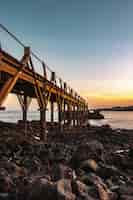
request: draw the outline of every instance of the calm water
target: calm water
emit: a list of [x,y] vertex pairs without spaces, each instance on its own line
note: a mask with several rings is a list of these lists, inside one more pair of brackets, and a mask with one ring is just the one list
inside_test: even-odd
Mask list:
[[[119,112],[113,111],[115,112],[110,111],[101,112],[104,114],[105,118],[106,119],[100,120],[90,120],[91,124],[99,126],[105,124],[110,124],[112,128],[120,128],[133,129],[133,112],[122,112],[124,111]],[[22,119],[22,115],[20,111],[0,111],[0,121],[15,122],[17,122],[18,119]],[[28,120],[39,120],[39,112],[35,111],[29,111],[28,114]],[[49,122],[50,118],[50,112],[47,112],[47,119]],[[57,113],[55,113],[55,122],[57,119]]]
[[129,129],[133,129],[133,113],[131,110],[130,112],[126,111],[105,111],[100,113],[104,114],[105,119],[101,120],[91,120],[91,124],[101,126],[99,125],[107,124],[111,125],[112,128],[117,129],[115,128]]
[[[0,121],[13,122],[17,122],[17,121],[22,119],[22,112],[17,110],[10,110],[8,111],[0,111]],[[39,111],[29,111],[28,114],[28,120],[39,120]],[[47,111],[46,114],[47,121],[50,121],[50,112]],[[54,120],[57,121],[57,112],[55,112]]]

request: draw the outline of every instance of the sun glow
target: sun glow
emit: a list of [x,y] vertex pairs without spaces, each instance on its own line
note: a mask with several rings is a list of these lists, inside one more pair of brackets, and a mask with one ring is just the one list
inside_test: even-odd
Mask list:
[[[133,105],[133,81],[131,80],[126,81],[118,80],[108,81],[108,80],[106,81],[99,81],[99,87],[97,91],[92,92],[86,91],[88,90],[81,91],[81,94],[85,96],[88,100],[89,107],[105,107],[120,106],[124,106]],[[94,88],[94,85],[93,86]]]

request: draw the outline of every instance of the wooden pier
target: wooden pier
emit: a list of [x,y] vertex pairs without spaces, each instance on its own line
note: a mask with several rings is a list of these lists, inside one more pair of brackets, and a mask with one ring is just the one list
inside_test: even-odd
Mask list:
[[[54,122],[54,107],[56,102],[58,110],[58,121],[60,129],[63,124],[74,125],[72,126],[81,125],[88,119],[88,105],[85,99],[84,99],[71,88],[62,79],[58,77],[54,71],[50,71],[50,78],[48,78],[48,68],[44,61],[40,59],[31,51],[30,47],[27,47],[24,45],[11,33],[2,25],[0,27],[5,31],[18,42],[23,45],[24,51],[21,61],[15,58],[7,52],[1,47],[0,50],[0,107],[2,107],[4,102],[7,97],[9,93],[13,93],[17,95],[19,101],[22,109],[23,115],[23,122],[26,123],[27,119],[27,112],[32,98],[36,98],[38,103],[40,114],[40,125],[41,129],[40,138],[44,140],[46,137],[46,110],[49,102],[50,102],[51,116],[51,122]],[[35,64],[33,61],[33,57],[40,60],[43,71],[43,75],[41,75],[35,71]]]

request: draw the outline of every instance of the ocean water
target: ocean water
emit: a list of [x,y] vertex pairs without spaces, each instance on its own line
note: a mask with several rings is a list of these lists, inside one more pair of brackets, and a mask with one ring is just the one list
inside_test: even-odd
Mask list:
[[[117,129],[117,128],[128,129],[133,129],[133,112],[123,111],[105,111],[101,113],[104,114],[105,118],[106,119],[98,120],[90,120],[90,123],[93,125],[100,126],[104,124],[109,124],[112,128]],[[8,110],[4,111],[0,111],[0,121],[12,122],[16,122],[21,119],[22,119],[22,115],[21,111],[15,110],[11,110],[7,111]],[[37,111],[29,111],[28,114],[28,120],[39,120],[39,112]],[[47,121],[50,121],[50,113],[48,110],[46,114]],[[54,115],[54,120],[56,121],[58,120],[58,116],[56,111]]]
[[101,112],[104,116],[105,118],[101,120],[90,120],[90,122],[93,126],[94,125],[100,126],[104,124],[108,124],[114,129],[120,129],[118,128],[125,129],[133,129],[133,111],[103,111],[105,112]]
[[[4,111],[0,111],[0,121],[11,122],[17,122],[18,120],[22,120],[22,112],[19,110],[6,110]],[[40,115],[39,111],[28,111],[28,113],[27,117],[29,121],[32,120],[39,120]],[[47,121],[50,121],[50,112],[48,111],[46,111],[46,117]],[[58,120],[58,116],[56,111],[54,115],[54,120],[56,121]]]

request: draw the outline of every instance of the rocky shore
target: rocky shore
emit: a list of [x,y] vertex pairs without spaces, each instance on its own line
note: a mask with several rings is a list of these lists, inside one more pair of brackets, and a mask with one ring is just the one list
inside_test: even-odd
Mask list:
[[31,137],[30,128],[28,135],[24,137],[23,128],[17,125],[4,123],[0,122],[0,200],[81,200],[133,200],[133,130],[113,130],[107,125],[100,127],[92,127],[88,125],[83,127],[79,127],[62,133],[49,132],[48,142],[44,143],[37,140],[36,137]]
[[89,111],[88,114],[88,119],[104,119],[104,115],[99,112],[101,111],[95,110],[92,112]]

